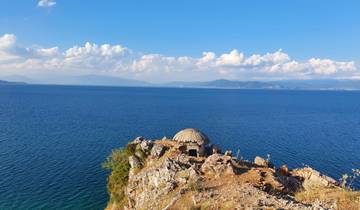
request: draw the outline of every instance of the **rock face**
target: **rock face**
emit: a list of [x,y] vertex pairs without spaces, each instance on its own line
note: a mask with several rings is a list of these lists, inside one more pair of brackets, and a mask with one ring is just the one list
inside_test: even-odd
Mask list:
[[206,174],[212,174],[218,176],[222,175],[223,174],[235,174],[234,169],[233,162],[232,164],[231,156],[218,154],[213,154],[205,159],[205,161],[202,165],[201,168],[201,172],[205,173]]
[[131,168],[133,169],[137,168],[141,168],[142,166],[142,164],[138,157],[133,155],[134,156],[130,156],[129,159],[129,163]]
[[215,153],[207,157],[191,157],[180,151],[178,145],[166,139],[151,141],[139,137],[132,142],[137,148],[141,148],[142,153],[146,155],[144,163],[135,155],[129,156],[130,172],[125,192],[127,199],[127,204],[109,203],[108,209],[189,209],[195,206],[207,209],[317,209],[327,209],[321,204],[304,204],[294,201],[293,194],[298,191],[318,187],[336,186],[336,182],[329,177],[322,175],[317,171],[309,167],[301,169],[289,170],[287,166],[283,166],[277,169],[271,167],[268,161],[260,157],[256,157],[254,163],[236,160],[228,150],[225,155],[219,153]]
[[153,146],[153,142],[148,140],[143,140],[140,144],[141,148],[144,153],[148,155],[149,153],[150,155],[150,152]]
[[[166,158],[160,166],[155,168],[151,168],[145,169],[141,173],[131,176],[129,180],[129,184],[127,190],[127,194],[129,201],[129,207],[132,209],[140,209],[146,207],[151,208],[156,202],[160,196],[165,195],[172,191],[177,185],[180,181],[179,173],[186,173],[187,168],[179,162]],[[154,203],[150,203],[149,201],[154,201]]]
[[151,152],[151,156],[155,158],[157,158],[161,157],[164,153],[166,149],[166,147],[160,144],[155,144],[152,148]]
[[302,181],[302,187],[306,190],[308,190],[320,187],[327,187],[336,185],[336,181],[330,177],[323,175],[319,172],[309,167],[304,167],[306,168],[299,169],[295,169],[292,173],[293,176],[295,176],[299,177]]

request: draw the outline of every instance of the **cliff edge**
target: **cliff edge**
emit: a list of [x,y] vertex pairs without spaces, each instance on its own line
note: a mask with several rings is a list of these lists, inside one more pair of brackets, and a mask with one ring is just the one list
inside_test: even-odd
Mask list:
[[108,186],[110,197],[106,210],[131,209],[320,209],[360,209],[360,192],[345,190],[334,180],[309,167],[291,170],[285,165],[276,169],[269,161],[260,157],[256,157],[254,162],[238,159],[229,151],[222,153],[219,148],[213,146],[199,147],[195,151],[193,146],[184,147],[184,141],[176,141],[166,138],[152,141],[139,137],[129,143],[125,148],[113,151],[103,166],[112,170],[108,180]]

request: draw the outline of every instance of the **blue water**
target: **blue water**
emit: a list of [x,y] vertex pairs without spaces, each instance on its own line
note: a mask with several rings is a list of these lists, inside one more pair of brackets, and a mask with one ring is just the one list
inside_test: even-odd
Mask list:
[[170,137],[184,127],[196,127],[206,133],[214,144],[235,150],[240,147],[242,156],[246,159],[253,159],[255,155],[265,156],[269,153],[277,166],[286,163],[291,167],[298,167],[304,164],[314,167],[326,174],[339,178],[341,174],[350,172],[352,168],[360,168],[360,92],[330,91],[302,91],[230,90],[194,89],[135,88],[55,86],[0,86],[0,209],[103,209],[107,201],[106,182],[107,172],[101,169],[100,165],[113,148],[121,147],[129,140],[140,135],[150,138]]

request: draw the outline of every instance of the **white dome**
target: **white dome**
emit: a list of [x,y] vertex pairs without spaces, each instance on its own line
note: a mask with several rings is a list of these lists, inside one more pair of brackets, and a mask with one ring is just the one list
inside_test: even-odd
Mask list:
[[173,138],[174,141],[188,143],[196,143],[200,145],[209,143],[209,140],[207,136],[198,130],[193,128],[187,128],[178,132]]

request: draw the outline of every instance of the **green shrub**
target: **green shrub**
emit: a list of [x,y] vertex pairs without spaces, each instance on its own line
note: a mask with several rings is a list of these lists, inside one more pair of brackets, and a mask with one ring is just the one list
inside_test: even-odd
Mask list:
[[[127,184],[129,177],[130,165],[128,160],[129,156],[134,155],[136,151],[136,145],[132,144],[128,144],[125,148],[116,149],[112,151],[111,155],[107,157],[106,161],[102,165],[103,168],[111,170],[111,174],[108,178],[108,191],[111,197],[111,201],[115,201],[119,204],[126,204],[125,188]],[[143,157],[140,158],[143,160]]]

